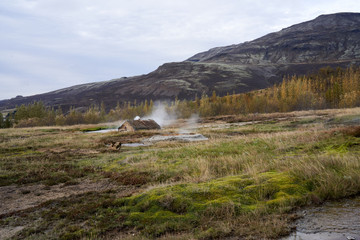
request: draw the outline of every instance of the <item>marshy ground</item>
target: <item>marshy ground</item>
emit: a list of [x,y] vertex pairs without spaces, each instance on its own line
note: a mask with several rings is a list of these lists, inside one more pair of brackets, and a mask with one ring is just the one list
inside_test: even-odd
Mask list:
[[298,212],[301,217],[296,222],[297,229],[289,236],[283,239],[290,240],[297,240],[306,239],[310,240],[323,239],[331,240],[348,239],[346,240],[355,239],[359,239],[360,233],[360,197],[358,197],[339,200],[328,201],[325,203],[318,206],[312,206]]
[[200,120],[195,131],[204,135],[209,140],[198,142],[164,141],[145,146],[133,147],[123,146],[118,150],[108,147],[111,142],[136,143],[159,134],[177,134],[186,123],[182,121],[162,130],[127,133],[110,132],[98,134],[84,133],[84,129],[103,126],[83,126],[10,129],[0,130],[0,239],[145,239],[150,238],[173,239],[274,239],[283,237],[294,231],[294,222],[301,216],[296,213],[306,207],[317,206],[325,202],[352,197],[360,194],[360,108],[349,109],[214,117]]

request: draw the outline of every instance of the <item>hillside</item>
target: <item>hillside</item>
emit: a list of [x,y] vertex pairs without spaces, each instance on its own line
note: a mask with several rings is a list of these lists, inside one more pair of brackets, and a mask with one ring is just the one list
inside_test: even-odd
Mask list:
[[176,96],[181,99],[191,99],[205,92],[209,95],[215,90],[219,96],[229,93],[240,93],[267,87],[282,80],[285,75],[312,73],[325,66],[338,67],[346,67],[352,64],[360,64],[360,13],[338,13],[329,15],[322,15],[313,20],[288,27],[278,32],[272,33],[252,41],[230,46],[213,48],[206,52],[197,54],[182,62],[166,63],[151,73],[144,75],[126,78],[121,78],[102,82],[79,85],[47,93],[26,97],[21,97],[0,101],[0,110],[13,108],[17,105],[42,100],[46,105],[59,106],[66,109],[71,106],[80,107],[85,107],[102,102],[109,108],[115,106],[117,102],[149,99],[158,100],[174,99]]
[[188,59],[188,61],[203,62],[249,64],[256,65],[261,64],[274,64],[325,63],[351,60],[360,58],[360,47],[359,43],[360,29],[360,14],[354,13],[340,13],[329,15],[322,15],[313,20],[288,27],[278,32],[269,34],[253,41],[231,46],[214,48],[206,52],[200,53]]

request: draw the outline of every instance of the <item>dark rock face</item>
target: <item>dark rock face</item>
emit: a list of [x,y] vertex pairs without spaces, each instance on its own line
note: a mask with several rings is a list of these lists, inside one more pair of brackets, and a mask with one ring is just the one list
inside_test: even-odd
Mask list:
[[306,22],[289,27],[278,32],[269,34],[253,41],[231,46],[215,48],[206,52],[200,53],[188,59],[189,61],[202,62],[219,62],[243,64],[278,64],[301,63],[315,63],[359,59],[360,55],[360,13],[340,13],[331,15],[322,15],[311,21]]
[[360,13],[340,13],[328,15],[322,15],[313,20],[295,25],[252,41],[230,46],[214,48],[202,53],[197,54],[184,62],[166,63],[154,71],[148,74],[134,77],[117,79],[96,83],[92,83],[75,86],[43,94],[27,97],[21,97],[0,101],[0,109],[11,108],[24,103],[29,103],[35,100],[42,100],[46,105],[60,106],[66,109],[71,106],[80,107],[86,107],[92,104],[99,104],[103,101],[109,108],[115,106],[117,102],[150,99],[173,100],[176,96],[181,99],[193,99],[196,95],[200,97],[204,92],[210,95],[214,89],[220,96],[229,93],[238,93],[267,87],[274,83],[281,81],[284,75],[315,73],[320,68],[328,66],[335,67],[346,67],[352,64],[360,64]]

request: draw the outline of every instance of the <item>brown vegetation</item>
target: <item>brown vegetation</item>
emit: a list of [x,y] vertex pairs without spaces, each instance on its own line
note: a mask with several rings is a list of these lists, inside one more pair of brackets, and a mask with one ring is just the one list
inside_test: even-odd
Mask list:
[[[360,67],[351,67],[346,69],[336,68],[338,69],[326,68],[322,69],[316,74],[305,76],[294,76],[285,78],[281,84],[275,85],[266,89],[240,94],[228,94],[222,97],[217,96],[215,91],[210,97],[204,94],[201,97],[194,100],[180,100],[176,99],[171,103],[167,103],[166,111],[181,118],[189,118],[192,114],[197,113],[202,117],[210,117],[208,121],[212,121],[214,117],[226,118],[228,122],[235,121],[254,121],[254,119],[264,120],[257,117],[258,113],[274,113],[280,117],[283,112],[306,110],[340,108],[348,108],[360,106]],[[146,100],[140,103],[134,102],[125,102],[117,105],[115,109],[111,109],[107,114],[103,104],[99,107],[93,106],[84,112],[81,112],[71,108],[68,114],[63,114],[60,108],[56,110],[47,108],[39,101],[27,106],[23,105],[17,108],[13,121],[17,127],[23,127],[51,125],[64,126],[62,125],[86,124],[113,121],[117,121],[121,119],[131,119],[137,116],[144,116],[150,113],[153,109],[155,103]],[[226,115],[238,115],[243,114],[249,116],[233,117],[234,116],[222,117]],[[12,122],[8,119],[7,126]],[[267,118],[271,118],[270,114]],[[3,127],[7,124],[3,123]]]

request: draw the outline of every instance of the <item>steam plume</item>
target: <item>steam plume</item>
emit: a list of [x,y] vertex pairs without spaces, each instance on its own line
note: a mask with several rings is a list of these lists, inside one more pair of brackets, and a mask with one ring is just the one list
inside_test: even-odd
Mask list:
[[186,134],[195,132],[198,127],[199,114],[192,114],[191,116],[186,122],[185,126],[179,129],[179,133],[182,134]]
[[160,102],[156,102],[153,109],[152,113],[149,115],[144,117],[143,119],[152,119],[155,121],[162,127],[169,125],[175,122],[177,118],[176,114],[168,112],[165,104]]

